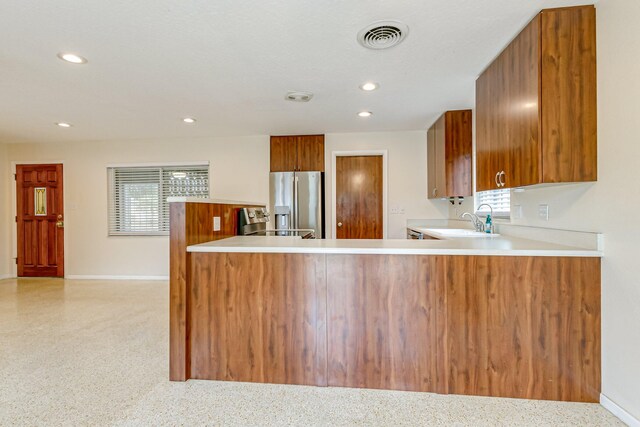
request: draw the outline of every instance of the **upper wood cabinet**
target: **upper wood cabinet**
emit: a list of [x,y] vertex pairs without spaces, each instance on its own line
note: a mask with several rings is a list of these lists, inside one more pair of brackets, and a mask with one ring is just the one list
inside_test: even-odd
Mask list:
[[481,75],[476,82],[476,191],[525,186],[544,183],[597,181],[595,9],[592,5],[544,10],[534,18]]
[[270,144],[270,166],[271,172],[306,171],[317,171],[324,172],[324,135],[303,135],[301,136],[272,136]]
[[467,110],[447,111],[427,130],[427,149],[428,199],[472,196],[472,110]]

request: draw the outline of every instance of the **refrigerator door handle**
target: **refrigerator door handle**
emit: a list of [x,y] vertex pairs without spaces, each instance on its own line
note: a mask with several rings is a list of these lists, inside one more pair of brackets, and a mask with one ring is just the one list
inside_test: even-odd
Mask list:
[[298,220],[299,213],[298,208],[299,210],[298,201],[299,192],[298,189],[298,178],[299,177],[294,174],[294,183],[293,187],[294,193],[293,199],[292,226],[291,228],[298,229],[299,227]]

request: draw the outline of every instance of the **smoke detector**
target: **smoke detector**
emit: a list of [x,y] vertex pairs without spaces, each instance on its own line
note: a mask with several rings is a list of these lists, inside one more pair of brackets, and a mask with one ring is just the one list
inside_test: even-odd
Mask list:
[[378,50],[383,49],[387,49],[397,45],[405,39],[408,34],[409,30],[408,26],[402,22],[391,20],[387,20],[383,21],[377,21],[372,23],[361,30],[358,34],[357,38],[359,43],[366,48]]
[[289,91],[285,96],[284,100],[295,102],[309,102],[313,97],[314,96],[312,92],[304,91]]

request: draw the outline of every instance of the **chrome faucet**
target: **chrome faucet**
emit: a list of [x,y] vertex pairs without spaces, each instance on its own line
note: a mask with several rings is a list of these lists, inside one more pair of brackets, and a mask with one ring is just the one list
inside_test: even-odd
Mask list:
[[[494,233],[494,227],[493,222],[495,219],[492,206],[486,203],[482,203],[484,204],[479,205],[476,210],[479,211],[480,209],[481,208],[485,206],[489,208],[490,209],[491,221],[490,229],[487,231],[492,234]],[[485,229],[484,231],[486,231],[486,226]]]
[[466,212],[459,217],[462,219],[466,218],[464,217],[469,217],[469,219],[472,223],[474,227],[477,232],[484,232],[485,230],[485,226],[482,222],[478,217],[478,216],[472,213]]

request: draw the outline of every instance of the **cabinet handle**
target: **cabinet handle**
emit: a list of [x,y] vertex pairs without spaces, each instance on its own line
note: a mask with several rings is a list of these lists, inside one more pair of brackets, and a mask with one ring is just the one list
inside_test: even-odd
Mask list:
[[497,172],[495,176],[495,182],[497,187],[500,187],[500,184],[498,180],[499,178],[500,172]]
[[501,187],[504,187],[505,185],[505,183],[503,179],[502,178],[507,175],[506,174],[504,171],[501,171],[500,174],[499,173]]

